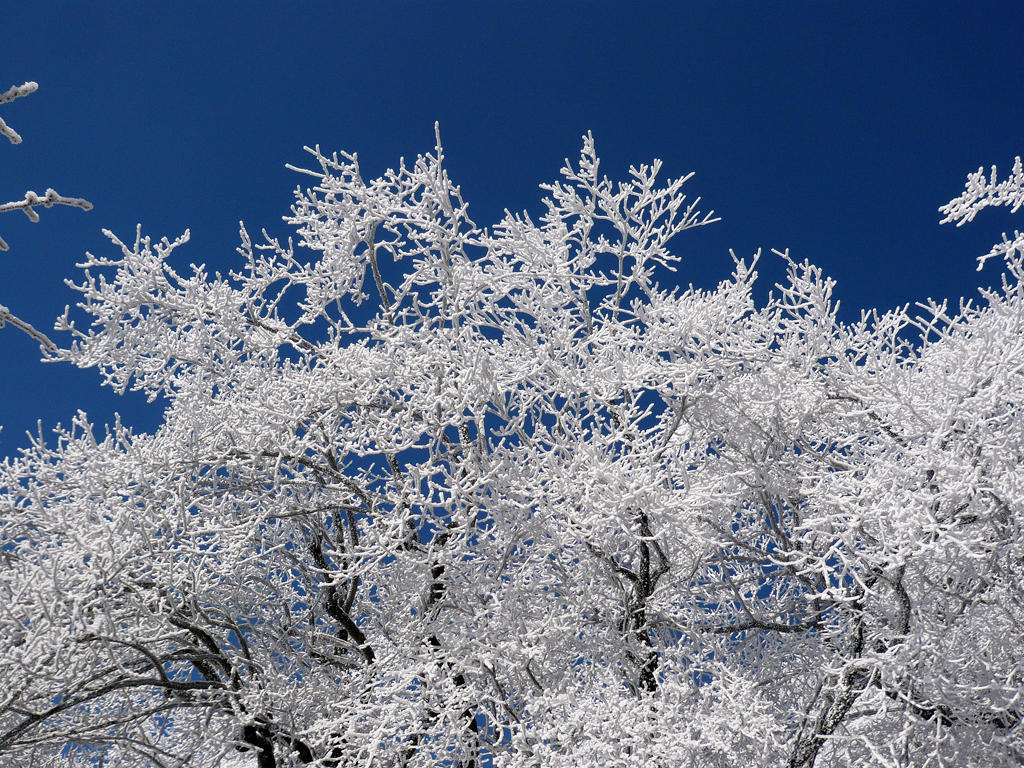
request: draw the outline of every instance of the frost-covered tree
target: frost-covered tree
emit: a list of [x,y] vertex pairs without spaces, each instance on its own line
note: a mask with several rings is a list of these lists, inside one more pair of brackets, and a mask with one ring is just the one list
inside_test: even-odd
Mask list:
[[[253,241],[243,227],[238,272],[180,271],[175,252],[188,239],[115,241],[114,256],[88,256],[78,292],[90,325],[59,321],[70,342],[50,356],[99,371],[115,390],[138,389],[168,402],[162,427],[149,435],[114,424],[100,437],[83,414],[50,442],[39,439],[2,467],[0,513],[0,758],[5,766],[454,766],[1017,766],[1024,760],[1024,297],[1021,234],[1000,247],[1003,283],[953,311],[935,303],[840,322],[823,272],[780,253],[789,275],[762,307],[752,299],[756,256],[711,290],[668,290],[658,285],[678,261],[669,240],[712,219],[682,194],[687,177],[659,181],[660,162],[631,169],[624,184],[603,177],[591,137],[546,192],[543,216],[511,215],[489,230],[476,225],[442,165],[441,149],[365,181],[355,155],[312,152],[311,188],[298,191],[290,217],[299,241]],[[960,224],[988,204],[1017,204],[1024,189],[1019,162],[1010,183],[971,176],[965,194],[943,210]]]
[[[87,200],[62,196],[53,189],[49,187],[42,197],[31,190],[26,191],[22,199],[0,204],[0,213],[15,211],[22,211],[34,224],[40,219],[35,207],[42,206],[48,208],[54,205],[67,205],[89,211],[93,206]],[[14,315],[6,306],[0,304],[0,329],[7,323],[18,328],[40,343],[44,348],[52,350],[56,348],[45,335],[23,320]],[[38,88],[38,84],[31,81],[18,86],[13,86],[0,95],[0,106],[35,92]],[[21,144],[22,137],[0,117],[0,136],[7,138],[11,144]],[[5,240],[0,236],[0,251],[7,251],[9,247]]]

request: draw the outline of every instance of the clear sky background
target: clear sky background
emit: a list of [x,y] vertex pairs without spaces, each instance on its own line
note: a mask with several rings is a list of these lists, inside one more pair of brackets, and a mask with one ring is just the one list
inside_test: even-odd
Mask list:
[[[660,157],[669,176],[695,171],[688,188],[724,221],[680,237],[681,282],[711,286],[731,272],[730,247],[742,256],[777,247],[818,264],[837,280],[844,317],[931,297],[975,296],[979,285],[998,282],[997,263],[976,274],[975,259],[1013,223],[1011,217],[989,210],[968,228],[939,227],[937,207],[960,192],[967,171],[995,163],[1004,171],[1024,149],[1024,7],[1018,2],[665,2],[402,2],[51,2],[6,4],[0,14],[0,89],[35,79],[38,93],[0,108],[0,115],[25,138],[19,147],[0,142],[0,198],[13,201],[27,189],[87,197],[95,210],[44,209],[36,226],[17,213],[0,217],[0,232],[12,249],[0,255],[0,302],[44,331],[76,296],[62,284],[86,251],[112,254],[101,227],[132,239],[137,222],[154,238],[192,231],[177,266],[193,261],[223,271],[237,266],[238,221],[283,237],[291,191],[304,180],[283,166],[304,163],[303,144],[358,152],[368,175],[433,148],[433,121],[440,121],[451,176],[462,188],[477,224],[494,223],[505,209],[539,211],[537,183],[553,180],[564,158],[578,155],[581,133],[593,131],[606,173],[622,177],[629,165]],[[153,429],[161,410],[137,394],[120,397],[100,387],[97,372],[39,363],[38,345],[7,327],[0,334],[0,456],[15,452],[40,418],[46,431],[83,408],[100,424],[117,412],[140,429]],[[763,258],[763,293],[781,275],[776,258]]]

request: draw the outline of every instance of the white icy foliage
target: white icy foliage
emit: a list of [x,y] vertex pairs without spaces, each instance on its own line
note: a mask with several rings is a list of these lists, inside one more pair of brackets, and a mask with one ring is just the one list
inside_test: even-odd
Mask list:
[[[73,343],[52,356],[101,371],[109,385],[167,399],[166,419],[153,435],[137,435],[115,423],[101,438],[85,417],[0,466],[0,762],[13,767],[102,764],[106,766],[500,766],[1011,766],[1024,760],[1024,419],[1024,295],[1020,250],[1006,250],[1003,284],[951,314],[945,306],[865,314],[857,324],[838,321],[830,278],[783,253],[789,276],[762,308],[753,301],[754,258],[712,290],[667,291],[657,284],[679,261],[667,245],[675,235],[711,220],[681,193],[685,178],[659,182],[657,161],[616,185],[601,175],[589,135],[579,159],[549,186],[541,218],[510,214],[491,230],[479,228],[443,168],[441,149],[365,182],[355,155],[314,155],[313,187],[298,191],[290,217],[298,243],[241,238],[242,268],[227,276],[171,266],[186,239],[117,241],[112,256],[88,257],[79,290],[89,325],[61,320]],[[1017,185],[986,194],[976,179],[946,213],[955,221],[1021,192]]]

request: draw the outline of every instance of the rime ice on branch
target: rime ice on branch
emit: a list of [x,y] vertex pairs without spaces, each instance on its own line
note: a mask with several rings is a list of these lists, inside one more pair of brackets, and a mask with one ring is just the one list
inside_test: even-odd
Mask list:
[[[18,98],[26,96],[36,91],[38,87],[37,83],[31,81],[19,86],[11,86],[7,91],[0,95],[0,104],[4,104],[12,101]],[[0,135],[4,136],[13,144],[19,144],[22,140],[20,135],[6,124],[2,118],[0,118]]]

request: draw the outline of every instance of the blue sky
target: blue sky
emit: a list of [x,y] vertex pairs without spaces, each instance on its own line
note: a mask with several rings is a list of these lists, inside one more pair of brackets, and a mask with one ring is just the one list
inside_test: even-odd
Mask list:
[[[101,227],[130,239],[138,222],[153,237],[193,233],[180,258],[225,271],[237,264],[238,221],[287,236],[281,219],[301,178],[283,167],[304,162],[303,144],[357,151],[369,174],[433,147],[433,121],[440,122],[449,168],[480,224],[496,222],[504,208],[538,210],[538,183],[554,179],[564,157],[578,154],[581,133],[593,131],[606,173],[620,176],[630,164],[662,158],[667,175],[696,171],[688,187],[724,220],[678,239],[682,282],[711,286],[730,272],[729,248],[743,256],[777,247],[818,264],[837,280],[845,317],[930,297],[976,296],[977,286],[999,280],[995,262],[978,275],[974,259],[1014,223],[998,211],[987,212],[968,228],[939,227],[936,207],[958,194],[967,171],[995,163],[1005,170],[1024,149],[1024,11],[1016,2],[642,3],[333,2],[273,3],[63,2],[9,4],[4,10],[0,89],[29,80],[40,82],[39,92],[0,109],[0,115],[25,137],[21,146],[0,145],[3,201],[46,187],[92,200],[95,210],[45,209],[37,226],[12,213],[0,218],[0,233],[12,248],[0,256],[0,302],[44,330],[75,296],[62,284],[85,252],[110,253]],[[40,418],[46,431],[83,408],[100,424],[117,412],[143,430],[159,423],[160,408],[101,389],[97,373],[38,363],[38,346],[11,328],[0,332],[0,455],[14,453]],[[775,259],[762,260],[763,290],[781,274]]]

